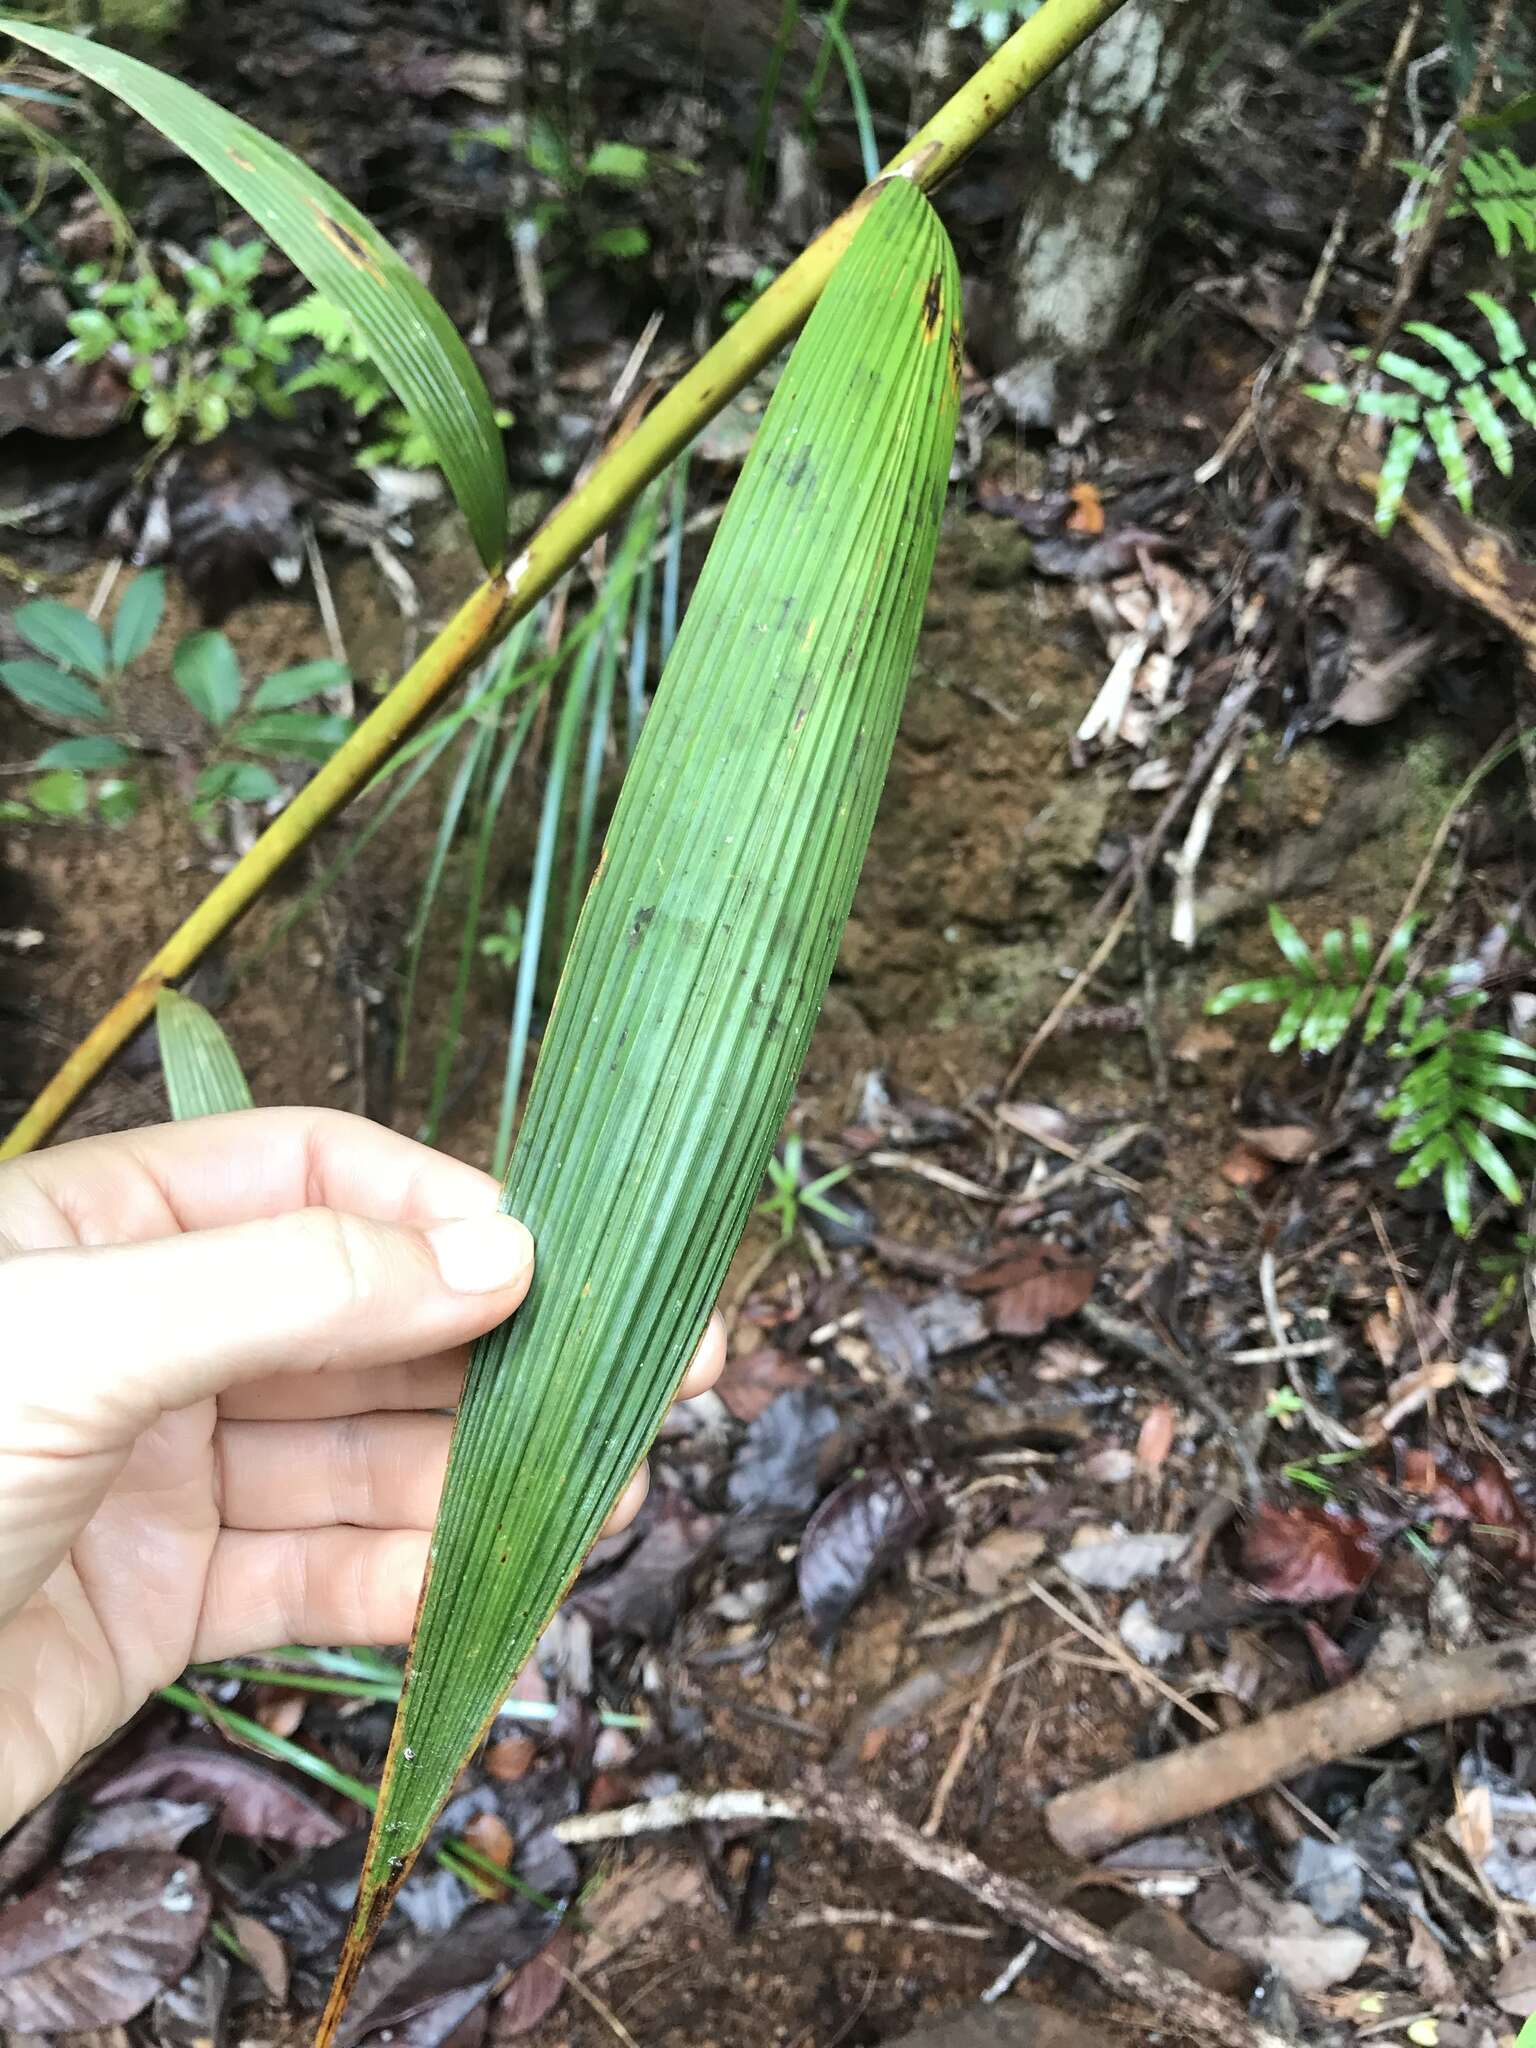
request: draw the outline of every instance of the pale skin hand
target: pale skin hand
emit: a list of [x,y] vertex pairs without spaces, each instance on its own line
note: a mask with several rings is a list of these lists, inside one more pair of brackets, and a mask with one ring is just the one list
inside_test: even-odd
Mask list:
[[[250,1654],[291,1642],[396,1644],[409,1637],[446,1460],[450,1423],[472,1339],[510,1314],[526,1295],[534,1251],[526,1229],[496,1212],[497,1185],[488,1175],[357,1118],[315,1110],[269,1110],[87,1140],[0,1167],[0,1832],[45,1795],[73,1764],[191,1661]],[[714,1317],[678,1392],[685,1399],[710,1387],[724,1362],[723,1329]],[[618,1505],[611,1528],[632,1519],[645,1496],[643,1467]]]

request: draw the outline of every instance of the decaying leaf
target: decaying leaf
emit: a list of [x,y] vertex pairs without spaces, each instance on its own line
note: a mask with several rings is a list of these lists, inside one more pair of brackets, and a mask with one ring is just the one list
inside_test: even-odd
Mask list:
[[806,1512],[813,1506],[820,1490],[819,1470],[822,1447],[838,1430],[837,1411],[816,1392],[792,1389],[776,1397],[748,1428],[727,1481],[727,1497],[733,1509],[742,1514],[778,1513],[787,1516]]
[[[1501,2010],[1516,2017],[1525,2018],[1536,2012],[1536,1943],[1527,1943],[1514,1954],[1499,1972],[1491,1987],[1494,1998]],[[1415,1922],[1416,1931],[1421,1923]]]
[[177,1743],[152,1750],[96,1788],[97,1802],[104,1806],[123,1800],[140,1800],[153,1795],[211,1805],[225,1830],[259,1840],[283,1843],[296,1848],[318,1847],[337,1841],[345,1831],[341,1823],[285,1778],[252,1758],[210,1744]]
[[1263,1503],[1256,1512],[1245,1533],[1242,1564],[1253,1585],[1268,1598],[1296,1605],[1308,1605],[1353,1595],[1366,1583],[1380,1561],[1380,1549],[1369,1527],[1358,1518],[1322,1505],[1299,1504],[1284,1508]]
[[1298,1997],[1314,1996],[1350,1979],[1363,1963],[1370,1945],[1368,1936],[1348,1927],[1325,1927],[1310,1908],[1298,1900],[1278,1901],[1253,1884],[1221,1881],[1201,1891],[1191,1910],[1191,1920],[1204,1938],[1262,1968],[1272,1969]]
[[600,1970],[666,1916],[691,1914],[704,1899],[704,1876],[699,1863],[655,1851],[643,1851],[604,1881],[594,1898],[583,1902],[584,1935],[579,1960],[583,1974]]
[[530,2031],[555,2008],[565,1991],[576,1938],[568,1927],[562,1926],[539,1953],[521,1966],[493,2006],[490,2019],[490,2037],[492,2044],[516,2038]]
[[1118,1592],[1158,1576],[1162,1571],[1178,1561],[1189,1547],[1189,1536],[1176,1533],[1154,1532],[1131,1534],[1123,1531],[1107,1536],[1101,1533],[1073,1543],[1057,1560],[1063,1572],[1082,1586]]
[[1091,1296],[1098,1274],[1094,1265],[1071,1258],[1050,1246],[1034,1247],[1002,1266],[986,1269],[967,1283],[973,1290],[988,1293],[988,1321],[995,1334],[1017,1337],[1032,1337],[1077,1312]]
[[1309,1125],[1294,1123],[1255,1128],[1242,1128],[1239,1133],[1244,1145],[1262,1157],[1280,1164],[1299,1164],[1311,1156],[1317,1145],[1317,1134]]
[[967,1549],[961,1561],[961,1572],[968,1590],[980,1598],[988,1598],[997,1593],[1008,1580],[1033,1566],[1045,1552],[1047,1539],[1043,1532],[1037,1529],[1004,1527],[995,1530]]
[[797,1580],[800,1599],[814,1642],[823,1649],[831,1643],[854,1604],[878,1577],[896,1563],[927,1526],[932,1508],[910,1476],[897,1468],[886,1465],[848,1479],[830,1495],[807,1524],[798,1553]]
[[644,1532],[620,1563],[593,1584],[580,1584],[572,1603],[600,1631],[634,1635],[655,1643],[672,1633],[690,1577],[712,1547],[720,1528],[720,1519],[693,1507],[680,1492],[668,1488],[653,1495],[655,1506]]
[[206,1802],[186,1802],[163,1798],[147,1798],[106,1805],[85,1816],[75,1828],[64,1847],[62,1859],[66,1865],[79,1864],[109,1850],[129,1848],[172,1851],[180,1847],[183,1840],[212,1816],[213,1806]]
[[780,1393],[809,1385],[813,1376],[801,1361],[789,1358],[773,1347],[759,1347],[748,1353],[729,1357],[715,1390],[731,1414],[742,1423],[752,1423]]
[[116,1850],[75,1868],[59,1870],[0,1913],[0,2026],[22,2034],[73,2032],[130,2020],[187,1970],[200,1944],[211,1907],[206,1885],[195,1863],[164,1852]]
[[454,2025],[511,1973],[546,1947],[556,1923],[549,1913],[524,1899],[479,1907],[464,1916],[448,1934],[434,1938],[408,1935],[372,1958],[359,1980],[353,2005],[338,2035],[338,2048],[352,2048],[371,2035],[397,2030],[429,2008],[449,2005]]

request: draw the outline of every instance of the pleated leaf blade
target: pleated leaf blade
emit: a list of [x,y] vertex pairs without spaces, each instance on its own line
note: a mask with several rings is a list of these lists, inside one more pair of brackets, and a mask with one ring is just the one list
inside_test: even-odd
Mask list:
[[409,267],[359,210],[286,148],[184,83],[123,52],[77,35],[0,15],[0,29],[110,91],[185,152],[253,218],[318,291],[351,315],[384,379],[427,435],[487,568],[497,565],[503,553],[507,523],[507,482],[501,435],[484,381],[451,321]]
[[959,292],[952,251],[925,198],[900,177],[883,185],[791,357],[718,534],[640,739],[572,944],[504,1188],[504,1206],[527,1221],[539,1249],[533,1288],[518,1315],[475,1348],[417,1626],[349,1941],[319,2038],[330,2039],[359,1964],[444,1799],[652,1439],[700,1336],[758,1192],[836,956],[889,759],[935,551],[958,408]]
[[173,1119],[177,1121],[253,1108],[253,1098],[235,1052],[221,1026],[202,1005],[176,991],[165,988],[157,995],[155,1017],[162,1069]]

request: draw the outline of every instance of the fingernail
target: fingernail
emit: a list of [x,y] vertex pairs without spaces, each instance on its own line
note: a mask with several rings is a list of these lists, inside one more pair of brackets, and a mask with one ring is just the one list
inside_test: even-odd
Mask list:
[[459,1219],[434,1226],[425,1233],[445,1285],[454,1292],[480,1294],[505,1289],[520,1279],[533,1261],[534,1249],[530,1233],[520,1221],[496,1211],[481,1217]]

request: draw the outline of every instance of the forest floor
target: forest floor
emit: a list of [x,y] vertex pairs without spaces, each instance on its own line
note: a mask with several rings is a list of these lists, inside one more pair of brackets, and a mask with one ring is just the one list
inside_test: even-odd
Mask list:
[[[1534,1628],[1530,1334],[1518,1284],[1521,1217],[1490,1218],[1472,1247],[1449,1231],[1434,1181],[1401,1191],[1387,1146],[1385,1046],[1304,1057],[1267,1051],[1274,1009],[1207,1010],[1220,989],[1281,971],[1266,912],[1276,902],[1311,941],[1363,918],[1377,944],[1413,909],[1425,918],[1415,974],[1450,965],[1527,1023],[1530,826],[1519,759],[1464,787],[1512,715],[1509,648],[1342,526],[1326,532],[1303,600],[1275,572],[1276,518],[1298,495],[1258,456],[1202,493],[1188,481],[1237,416],[1276,333],[1236,285],[1224,306],[1185,305],[1167,361],[1110,368],[1103,405],[1045,439],[996,424],[952,495],[906,713],[857,900],[793,1113],[809,1171],[852,1169],[787,1238],[757,1216],[724,1290],[731,1354],[722,1386],[668,1423],[641,1521],[595,1554],[520,1692],[555,1721],[503,1720],[454,1799],[453,1826],[526,1876],[558,1821],[680,1791],[857,1792],[1250,2008],[1280,2034],[1485,2048],[1536,2004],[1530,1654],[1464,1719],[1455,1677],[1388,1734],[1347,1714],[1354,1686],[1428,1673]],[[587,1853],[577,1906],[510,1979],[484,1962],[485,1903],[438,1870],[410,1881],[389,1970],[363,2000],[351,2041],[685,2048],[871,2048],[987,1995],[1007,2030],[954,2033],[950,2047],[1178,2038],[1184,2030],[1043,1945],[1021,1964],[1018,1928],[866,1835],[814,1825],[708,1822]],[[169,1798],[229,1938],[106,2043],[297,2043],[325,1989],[360,1848],[356,1807],[155,1704],[0,1856],[0,1892],[49,1879],[61,1843],[119,1813],[119,1841],[165,1848]],[[416,1055],[400,1064],[395,991],[442,798],[427,784],[337,887],[286,933],[278,925],[340,838],[263,902],[200,978],[263,1103],[324,1102],[416,1129],[426,1103],[429,1031],[451,1001],[452,950],[425,950]],[[172,742],[138,815],[120,828],[7,829],[0,864],[0,1099],[18,1108],[228,862],[191,824],[170,684],[148,684],[139,722]],[[1173,1808],[1145,1786],[1074,1812],[1059,1797],[1330,1693],[1344,1703],[1334,1745]],[[388,1708],[296,1688],[211,1677],[207,1693],[346,1771],[378,1769]],[[511,979],[485,971],[470,991],[439,1143],[473,1160],[488,1157]],[[1353,718],[1304,715],[1283,673],[1295,604],[1306,658],[1368,696],[1406,619],[1437,636],[1423,686]],[[357,676],[395,674],[408,630],[373,555],[329,553],[337,626]],[[222,623],[250,677],[328,654],[314,597],[261,589]],[[49,538],[0,564],[0,595],[90,603],[103,571],[96,540]],[[159,1119],[166,1105],[148,1032],[70,1119],[65,1138]],[[424,630],[447,616],[476,571],[446,512],[427,510],[408,558]],[[1165,804],[1186,793],[1112,954],[1059,1016],[1054,1009],[1105,933]],[[496,903],[525,885],[538,803],[533,782],[490,877]],[[0,760],[33,750],[25,714],[0,702]],[[166,644],[202,615],[174,581]],[[1173,939],[1182,849],[1194,943]],[[700,502],[719,502],[726,475],[694,470]]]

